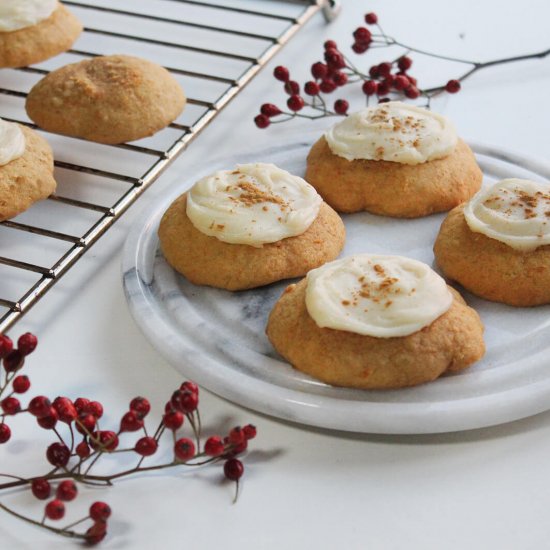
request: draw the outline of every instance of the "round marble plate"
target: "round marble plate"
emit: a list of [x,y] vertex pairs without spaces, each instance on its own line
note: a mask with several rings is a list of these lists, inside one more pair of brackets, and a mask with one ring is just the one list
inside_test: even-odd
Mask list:
[[[418,387],[393,391],[364,391],[331,387],[298,372],[277,355],[264,334],[267,317],[274,303],[291,280],[254,290],[234,293],[190,284],[167,264],[159,250],[156,232],[161,216],[172,201],[202,175],[240,163],[259,161],[272,162],[295,174],[304,175],[306,154],[315,138],[307,138],[283,146],[210,163],[198,170],[180,175],[166,193],[150,205],[131,230],[123,253],[123,281],[126,295],[133,317],[154,346],[178,371],[208,389],[236,403],[283,419],[326,428],[360,432],[395,434],[433,433],[478,428],[514,420],[550,409],[550,306],[520,309],[489,302],[463,292],[469,304],[479,312],[486,328],[487,355],[469,370]],[[347,242],[343,255],[361,252],[384,253],[406,255],[433,265],[432,246],[444,214],[415,220],[400,220],[361,213],[344,216],[347,232]],[[474,149],[485,176],[484,184],[506,177],[520,177],[550,181],[550,167],[491,147],[473,144]]]

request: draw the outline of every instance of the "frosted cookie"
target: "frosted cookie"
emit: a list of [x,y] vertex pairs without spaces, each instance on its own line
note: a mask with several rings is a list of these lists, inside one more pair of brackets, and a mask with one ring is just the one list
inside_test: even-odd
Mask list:
[[0,0],[0,67],[21,67],[40,62],[55,56],[69,49],[79,36],[82,30],[82,26],[79,20],[60,3],[56,0]]
[[466,305],[458,293],[446,285],[444,280],[423,263],[403,257],[359,254],[329,263],[308,273],[305,279],[287,288],[270,314],[266,332],[275,349],[297,369],[331,385],[371,389],[389,389],[415,385],[433,380],[444,373],[461,371],[484,355],[483,326],[476,312]]
[[451,122],[441,115],[410,105],[396,101],[386,103],[354,113],[328,130],[313,146],[308,156],[305,179],[315,187],[327,203],[340,212],[366,211],[377,214],[406,218],[414,218],[448,210],[470,198],[481,186],[482,174],[469,147],[459,139]]
[[311,269],[337,257],[345,242],[345,228],[340,218],[303,179],[293,175],[271,164],[258,164],[238,165],[234,170],[218,171],[200,180],[186,193],[181,196],[168,208],[161,221],[158,233],[162,250],[168,263],[192,282],[232,290],[238,290],[258,287],[283,279],[301,276]]
[[550,303],[550,183],[536,183],[528,180],[505,179],[478,193],[467,203],[452,210],[442,224],[434,248],[436,260],[445,275],[480,297],[516,306],[532,306]]
[[52,152],[47,142],[37,133],[23,126],[0,119],[0,222],[11,218],[26,210],[35,202],[46,198],[55,191],[56,185],[53,175],[54,166]]
[[166,69],[149,61],[124,55],[98,57],[65,66],[47,75],[32,88],[27,98],[26,109],[29,117],[41,127],[52,132],[83,138],[101,143],[114,144],[135,140],[152,135],[166,126],[179,116],[185,106],[186,100],[180,85]]

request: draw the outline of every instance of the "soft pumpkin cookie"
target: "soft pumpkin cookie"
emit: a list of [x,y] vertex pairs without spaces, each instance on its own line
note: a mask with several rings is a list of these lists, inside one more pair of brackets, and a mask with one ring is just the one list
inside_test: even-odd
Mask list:
[[316,188],[327,203],[340,212],[366,211],[377,214],[405,218],[414,218],[448,210],[470,198],[481,186],[482,174],[468,145],[458,138],[452,124],[441,115],[400,102],[389,102],[354,113],[328,131],[312,147],[307,160],[306,180]]
[[158,233],[162,250],[168,263],[192,282],[232,290],[241,290],[265,285],[283,279],[302,276],[309,270],[337,257],[345,242],[345,228],[340,218],[305,181],[271,164],[239,165],[235,170],[217,172],[199,181],[189,192],[182,195],[168,208],[161,221]]
[[166,69],[147,60],[122,55],[98,57],[65,66],[47,75],[32,88],[27,98],[26,109],[29,117],[41,127],[52,132],[78,137],[106,144],[117,144],[150,136],[170,124],[183,110],[186,100],[181,86]]
[[7,122],[0,119],[0,221],[14,217],[27,209],[35,202],[46,198],[55,191],[56,185],[53,175],[54,168],[52,151],[45,139],[35,132],[21,125]]
[[515,306],[533,306],[550,303],[550,184],[536,183],[528,180],[508,179],[497,183],[491,187],[476,194],[471,201],[452,210],[442,224],[434,246],[435,259],[445,275],[480,297]]
[[57,0],[0,0],[0,67],[21,67],[40,62],[55,56],[69,49],[76,40],[82,31],[82,26],[79,20]]
[[424,263],[402,257],[360,254],[332,262],[310,272],[305,279],[288,287],[274,307],[268,321],[266,332],[275,349],[297,369],[331,385],[370,389],[389,389],[415,385],[433,380],[445,373],[464,370],[484,355],[483,326],[476,312],[465,304],[464,300]]

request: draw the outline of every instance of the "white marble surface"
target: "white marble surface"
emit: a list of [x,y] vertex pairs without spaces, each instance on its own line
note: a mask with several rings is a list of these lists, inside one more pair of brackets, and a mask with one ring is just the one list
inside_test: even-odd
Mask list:
[[[203,391],[202,410],[208,427],[252,421],[260,432],[246,461],[247,470],[238,504],[231,506],[232,486],[220,483],[219,470],[205,470],[194,476],[165,474],[124,481],[108,491],[87,491],[72,508],[83,510],[90,499],[105,498],[115,509],[110,534],[103,548],[136,549],[186,547],[202,549],[307,549],[311,548],[384,549],[538,549],[547,547],[550,533],[546,514],[550,504],[550,412],[490,429],[426,436],[372,436],[329,431],[286,423],[246,410]],[[136,205],[17,329],[37,331],[42,344],[27,368],[36,393],[98,396],[106,406],[108,418],[115,422],[133,395],[146,394],[158,409],[182,378],[141,335],[126,307],[120,279],[120,250],[129,226],[140,214]],[[365,11],[377,10],[389,32],[416,46],[471,58],[488,59],[548,48],[547,23],[550,17],[550,5],[544,0],[509,2],[468,0],[454,5],[433,0],[381,2],[345,1],[341,19],[329,30],[318,17],[270,65],[284,63],[305,76],[309,63],[317,59],[321,43],[329,37],[346,39]],[[545,160],[548,154],[550,59],[491,69],[476,76],[444,106],[463,136]],[[239,96],[148,194],[149,200],[161,195],[176,173],[208,157],[213,150],[218,155],[288,140],[298,127],[290,125],[259,133],[249,119],[259,103],[279,97],[267,69]],[[13,422],[14,442],[0,449],[2,471],[37,472],[43,462],[41,447],[49,440],[46,434],[24,420]],[[74,543],[56,538],[3,515],[0,524],[0,548],[74,548]],[[32,511],[32,499],[14,497],[14,503]]]

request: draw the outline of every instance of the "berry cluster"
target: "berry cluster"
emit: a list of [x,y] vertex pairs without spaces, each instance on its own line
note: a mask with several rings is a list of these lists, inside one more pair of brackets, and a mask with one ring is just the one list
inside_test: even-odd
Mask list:
[[[333,40],[329,40],[324,43],[324,61],[318,61],[312,64],[311,69],[312,79],[305,83],[302,91],[299,83],[291,78],[289,71],[285,66],[277,66],[274,71],[275,78],[283,83],[284,90],[289,96],[287,100],[287,111],[271,103],[266,103],[261,106],[260,113],[254,119],[256,126],[263,129],[274,123],[284,122],[297,117],[315,119],[330,116],[346,116],[349,109],[349,102],[341,97],[330,103],[326,96],[339,90],[346,85],[359,83],[368,105],[371,99],[376,99],[379,103],[397,99],[424,100],[425,106],[429,108],[431,99],[442,92],[454,94],[460,91],[462,81],[480,69],[500,64],[535,58],[542,58],[550,54],[550,49],[543,52],[485,62],[479,62],[459,59],[428,52],[406,45],[387,35],[379,25],[377,13],[367,13],[364,18],[366,25],[358,27],[353,33],[352,51],[360,56],[373,48],[396,46],[403,48],[403,53],[395,59],[371,65],[366,72],[361,71],[344,54]],[[457,79],[452,79],[442,85],[430,88],[420,88],[417,79],[409,73],[414,61],[409,54],[413,53],[461,63],[473,66]]]
[[[28,478],[12,476],[15,480],[0,485],[0,490],[21,487],[29,488],[36,499],[47,500],[41,522],[19,514],[0,502],[0,509],[28,522],[65,536],[81,539],[91,544],[99,543],[106,535],[108,519],[112,511],[105,502],[95,502],[90,506],[88,515],[77,522],[61,528],[54,527],[46,520],[59,521],[64,517],[67,503],[77,498],[78,492],[77,483],[110,486],[113,480],[135,473],[173,467],[183,464],[198,465],[221,461],[226,479],[236,482],[235,499],[238,493],[238,483],[244,472],[243,463],[236,457],[247,450],[248,442],[256,436],[256,429],[253,425],[235,426],[226,436],[212,435],[201,444],[201,425],[199,411],[199,388],[194,382],[186,381],[172,394],[165,406],[162,418],[153,434],[147,431],[145,423],[151,409],[150,402],[144,397],[136,397],[130,401],[128,409],[123,415],[117,430],[102,429],[104,409],[100,402],[81,397],[74,400],[60,395],[52,400],[43,395],[32,397],[24,409],[15,394],[25,393],[30,387],[29,377],[18,374],[24,364],[25,358],[37,347],[37,338],[28,332],[20,337],[15,350],[9,337],[0,335],[0,356],[5,373],[4,382],[0,387],[0,443],[7,443],[12,435],[5,418],[18,414],[26,414],[34,418],[39,426],[54,433],[57,439],[47,447],[45,455],[47,462],[53,467],[45,475]],[[93,475],[92,468],[102,456],[116,452],[135,453],[138,461],[135,467],[107,476]],[[161,438],[165,432],[171,433],[170,440],[174,455],[170,462],[143,466],[143,461],[157,452]],[[84,532],[73,531],[73,526],[90,519],[93,524]],[[178,432],[187,422],[192,432],[192,437],[179,437]],[[127,433],[136,433],[140,436],[132,444],[122,444]]]

